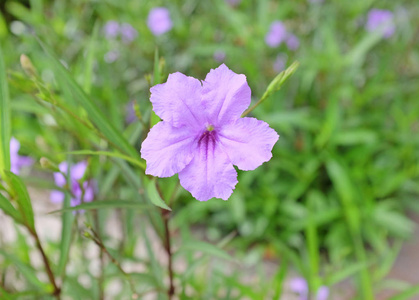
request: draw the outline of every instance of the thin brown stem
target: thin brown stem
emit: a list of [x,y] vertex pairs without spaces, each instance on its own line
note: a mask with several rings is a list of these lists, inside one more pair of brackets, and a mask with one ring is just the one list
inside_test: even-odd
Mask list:
[[135,286],[133,282],[129,273],[125,272],[120,264],[109,252],[105,246],[96,232],[91,228],[90,227],[90,231],[94,234],[92,236],[86,232],[85,236],[91,238],[101,250],[110,260],[118,269],[124,276],[128,282],[129,283],[132,294],[131,298],[134,299],[138,299],[138,295],[135,290]]
[[164,247],[168,256],[168,262],[169,284],[169,288],[167,292],[168,296],[168,299],[171,300],[175,293],[175,289],[173,280],[174,278],[172,259],[171,238],[169,227],[170,211],[163,209],[161,209],[162,218],[164,223],[165,237],[164,243]]
[[28,227],[28,229],[30,233],[34,238],[36,243],[36,246],[41,254],[42,258],[49,280],[53,287],[53,295],[57,300],[61,299],[61,290],[59,286],[57,284],[48,259],[43,248],[38,235],[35,229]]

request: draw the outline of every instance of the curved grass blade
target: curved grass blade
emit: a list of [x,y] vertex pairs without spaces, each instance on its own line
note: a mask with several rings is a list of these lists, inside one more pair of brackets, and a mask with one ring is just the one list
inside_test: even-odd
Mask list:
[[145,170],[146,166],[144,162],[131,157],[120,153],[114,152],[102,151],[82,150],[79,150],[75,151],[65,152],[66,154],[75,155],[102,155],[111,157],[115,157],[123,159]]
[[83,203],[79,205],[71,207],[67,207],[63,209],[54,211],[49,213],[50,214],[66,212],[82,210],[88,210],[107,209],[124,208],[128,208],[142,210],[149,209],[150,205],[144,203],[131,201],[115,200],[110,201],[99,201],[89,202]]
[[56,57],[50,47],[38,39],[39,43],[47,55],[48,60],[50,64],[55,70],[55,74],[58,80],[56,80],[62,84],[61,88],[65,89],[71,92],[76,102],[84,108],[88,114],[89,117],[103,135],[105,137],[113,144],[113,146],[121,150],[126,154],[139,159],[139,154],[135,149],[109,121],[99,109],[96,105],[87,95],[79,85],[78,85],[69,72],[60,62]]
[[3,175],[3,170],[10,170],[10,147],[11,129],[10,110],[10,106],[9,93],[7,81],[6,70],[4,62],[3,55],[1,47],[0,48],[0,175]]
[[8,199],[6,199],[0,192],[0,208],[3,212],[11,217],[17,222],[23,224],[23,222],[22,218],[20,214],[10,202]]
[[10,171],[6,171],[7,179],[16,195],[16,199],[18,206],[19,210],[22,215],[24,223],[32,229],[36,228],[35,227],[34,222],[34,214],[29,194],[23,181],[16,175]]

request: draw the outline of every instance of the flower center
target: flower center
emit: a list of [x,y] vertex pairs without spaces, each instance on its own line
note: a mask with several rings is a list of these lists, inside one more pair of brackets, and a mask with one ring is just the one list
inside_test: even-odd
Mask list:
[[214,130],[214,126],[210,124],[211,125],[207,125],[206,129],[208,129],[206,130],[210,132]]

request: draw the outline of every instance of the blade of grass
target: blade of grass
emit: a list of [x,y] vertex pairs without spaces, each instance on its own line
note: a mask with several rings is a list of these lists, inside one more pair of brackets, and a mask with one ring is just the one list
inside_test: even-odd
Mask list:
[[97,21],[94,25],[94,26],[92,34],[90,38],[90,42],[87,51],[87,55],[84,72],[83,88],[86,93],[90,95],[91,86],[92,82],[93,64],[95,56],[95,48],[99,31],[99,25]]
[[146,166],[144,162],[123,154],[115,152],[100,151],[84,150],[79,150],[75,151],[65,152],[66,154],[75,155],[102,155],[107,156],[120,158],[125,160],[139,167],[144,170],[145,170]]
[[100,201],[88,202],[75,206],[63,208],[64,209],[54,211],[49,213],[50,214],[60,213],[67,212],[82,210],[92,210],[105,209],[126,208],[142,210],[150,209],[150,205],[136,201],[113,200],[103,200],[105,201]]
[[300,62],[296,61],[295,61],[285,70],[280,73],[273,79],[260,99],[251,107],[244,112],[240,117],[244,117],[252,111],[259,105],[275,92],[279,90],[286,81],[294,74],[298,67]]
[[15,207],[11,204],[9,200],[7,199],[0,193],[0,208],[3,212],[11,217],[17,222],[23,224],[23,220],[21,215],[19,211],[15,209]]
[[0,45],[0,175],[4,176],[3,170],[10,170],[10,143],[11,133],[10,106],[9,93],[7,81],[6,70],[4,62],[3,53]]
[[[361,218],[359,210],[354,200],[355,198],[355,190],[348,173],[341,163],[331,154],[329,159],[326,163],[326,168],[329,175],[342,203],[347,224],[353,241],[355,254],[356,258],[361,264],[366,262],[367,259],[362,239],[360,227],[361,222]],[[360,269],[360,282],[363,299],[370,300],[374,299],[371,276],[367,268]]]
[[131,144],[123,137],[122,133],[118,132],[114,126],[109,121],[90,98],[86,94],[73,78],[67,69],[62,65],[53,52],[45,43],[38,39],[38,41],[46,54],[50,64],[55,69],[57,78],[62,80],[58,80],[63,85],[62,88],[66,88],[71,92],[75,99],[86,111],[92,121],[106,138],[112,143],[115,148],[119,149],[128,155],[135,158],[139,158],[139,154]]
[[417,295],[419,295],[419,284],[417,284],[405,290],[397,295],[390,298],[389,300],[405,300],[414,299],[413,297]]
[[13,190],[16,194],[16,201],[18,205],[19,210],[23,217],[24,223],[29,226],[33,231],[35,227],[34,222],[34,214],[30,198],[27,190],[22,180],[18,176],[11,172],[6,171],[6,175],[9,182]]
[[[67,265],[71,244],[73,234],[72,233],[72,228],[74,217],[71,212],[64,212],[61,219],[62,221],[61,239],[60,246],[60,255],[58,265],[57,274],[60,274],[64,283],[66,265]],[[63,204],[64,208],[68,208],[71,206],[69,194],[66,191]]]

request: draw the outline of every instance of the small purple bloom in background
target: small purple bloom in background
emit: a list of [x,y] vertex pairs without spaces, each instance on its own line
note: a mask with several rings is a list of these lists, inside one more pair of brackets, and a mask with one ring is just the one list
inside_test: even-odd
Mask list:
[[127,23],[123,23],[120,27],[120,33],[122,37],[122,41],[125,43],[129,43],[133,41],[137,36],[138,34],[137,30]]
[[120,54],[118,50],[112,50],[108,52],[104,55],[104,59],[106,63],[112,63],[118,59]]
[[[302,300],[306,300],[310,297],[308,297],[309,291],[308,285],[305,279],[301,277],[297,277],[290,280],[289,284],[291,291],[299,295],[299,299]],[[316,300],[327,300],[329,295],[329,290],[326,286],[322,286],[317,290]]]
[[151,100],[154,112],[163,120],[155,125],[148,134],[141,147],[141,157],[147,161],[146,174],[161,177],[170,177],[179,172],[180,184],[198,200],[205,201],[215,197],[227,200],[230,196],[237,183],[237,173],[233,165],[242,170],[254,170],[263,163],[270,160],[272,156],[271,151],[279,136],[267,123],[250,117],[240,118],[251,102],[251,91],[247,83],[245,75],[235,73],[223,64],[217,68],[210,71],[203,82],[178,72],[169,75],[166,83],[159,84],[151,88]]
[[125,120],[127,124],[130,124],[136,121],[137,119],[137,117],[134,108],[134,100],[127,103],[126,108],[126,115]]
[[224,51],[220,50],[216,50],[214,53],[213,57],[215,61],[220,62],[220,63],[224,61],[226,57],[226,53]]
[[239,4],[242,0],[225,0],[225,2],[232,6],[235,6]]
[[293,51],[297,50],[298,49],[300,44],[299,40],[296,36],[292,34],[288,34],[286,40],[286,44],[288,48],[289,49]]
[[266,34],[265,39],[266,44],[270,47],[273,48],[277,47],[286,39],[287,35],[287,31],[285,25],[280,21],[274,21],[271,25],[268,33]]
[[168,9],[164,7],[156,7],[152,9],[151,9],[148,16],[147,23],[148,26],[151,32],[156,36],[162,35],[163,34],[169,31],[173,26],[170,16],[170,13]]
[[282,54],[279,54],[276,58],[273,64],[273,70],[278,73],[284,70],[286,65],[286,61],[287,61],[286,55]]
[[371,9],[368,15],[368,19],[365,27],[368,32],[381,32],[385,38],[389,38],[395,33],[395,29],[394,16],[392,12],[387,10]]
[[[57,172],[53,174],[55,183],[57,186],[63,188],[67,184],[67,180],[63,175],[68,173],[70,182],[68,183],[71,194],[71,198],[70,202],[71,206],[76,206],[81,204],[84,202],[89,202],[93,201],[96,189],[96,185],[94,181],[85,181],[82,183],[79,182],[83,177],[87,167],[87,162],[83,161],[76,164],[71,167],[69,173],[68,172],[68,165],[66,162],[62,162],[59,166],[59,168],[62,173]],[[61,203],[64,201],[65,195],[63,191],[55,190],[50,193],[50,198],[53,203]],[[84,189],[84,195],[82,194]]]
[[106,38],[116,38],[116,37],[119,33],[120,27],[118,22],[111,20],[113,21],[108,21],[104,26],[103,30]]
[[20,148],[20,144],[18,140],[13,137],[12,137],[10,141],[10,154],[11,172],[17,175],[19,174],[21,169],[24,167],[31,166],[34,162],[32,158],[25,156],[19,156],[18,152]]

